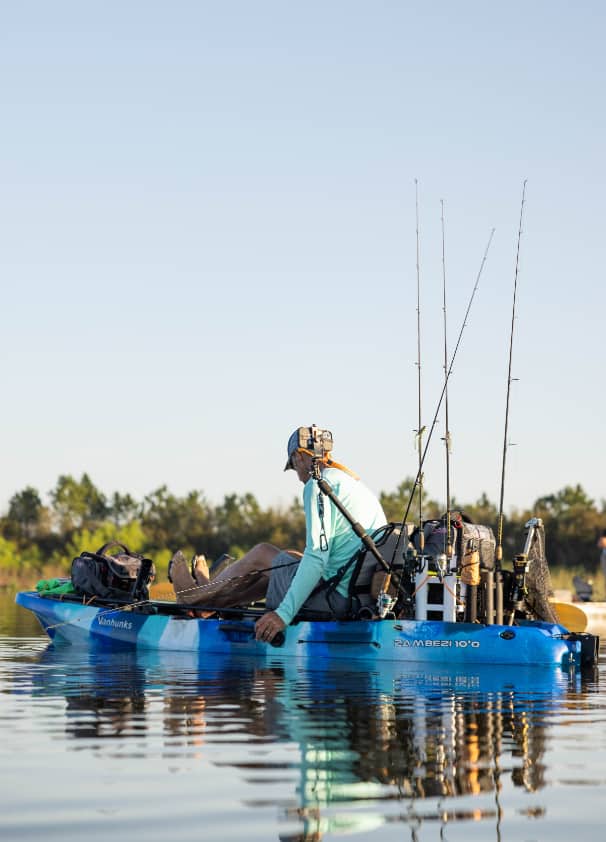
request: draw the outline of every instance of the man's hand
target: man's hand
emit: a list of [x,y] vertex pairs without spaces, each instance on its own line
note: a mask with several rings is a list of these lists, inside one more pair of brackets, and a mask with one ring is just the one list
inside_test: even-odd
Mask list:
[[255,635],[257,640],[261,640],[268,643],[272,641],[276,634],[284,629],[286,625],[276,612],[269,612],[261,617],[257,622],[255,628]]

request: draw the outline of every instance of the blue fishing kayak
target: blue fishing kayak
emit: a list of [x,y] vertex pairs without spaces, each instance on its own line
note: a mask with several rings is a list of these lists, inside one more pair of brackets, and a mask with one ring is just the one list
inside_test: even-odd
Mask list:
[[587,647],[592,647],[594,660],[598,641],[588,635],[571,634],[561,625],[537,621],[521,621],[515,626],[487,625],[477,623],[407,620],[302,621],[288,626],[275,646],[255,639],[255,617],[251,612],[204,619],[190,616],[169,603],[150,603],[143,606],[120,606],[89,605],[31,591],[18,593],[16,603],[33,612],[52,641],[83,645],[98,644],[115,648],[132,647],[148,650],[180,652],[196,652],[202,655],[236,655],[256,658],[297,659],[309,664],[317,659],[366,663],[385,661],[401,664],[420,662],[431,664],[446,663],[453,666],[500,664],[514,666],[548,665],[566,667],[579,667],[588,660]]

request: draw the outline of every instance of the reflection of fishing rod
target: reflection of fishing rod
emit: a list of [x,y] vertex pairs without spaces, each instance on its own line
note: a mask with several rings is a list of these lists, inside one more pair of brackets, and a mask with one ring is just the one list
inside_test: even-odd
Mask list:
[[[402,522],[402,532],[403,534],[416,489],[419,483],[420,477],[431,439],[446,390],[467,321],[473,300],[475,296],[491,244],[495,229],[493,227],[489,237],[478,273],[473,290],[471,294],[448,369],[446,373],[445,380],[429,432],[418,471],[413,484],[408,503]],[[399,544],[399,540],[392,557],[391,565],[393,565]]]
[[423,484],[422,461],[422,437],[425,429],[422,425],[421,374],[421,341],[420,318],[420,272],[419,249],[419,215],[418,192],[418,183],[415,178],[416,235],[416,266],[417,288],[417,349],[418,389],[418,425],[416,433],[418,456],[418,463],[419,493],[418,497],[419,513],[419,547],[422,554],[424,547],[423,516]]
[[519,223],[515,269],[509,352],[504,433],[501,476],[500,499],[497,529],[497,544],[495,554],[496,581],[497,585],[496,592],[497,603],[496,608],[496,618],[497,624],[502,624],[503,606],[502,577],[502,567],[503,549],[502,545],[503,533],[503,514],[506,458],[508,446],[508,427],[510,396],[513,340],[515,319],[520,247],[525,199],[526,179],[523,186]]
[[[449,425],[448,398],[447,382],[445,382],[444,398],[445,412],[445,433],[444,437],[446,462],[446,521],[445,544],[444,550],[448,560],[453,556],[453,548],[451,539],[450,516],[451,510],[450,483],[450,452],[451,442]],[[447,351],[447,325],[446,290],[445,245],[444,201],[441,200],[442,258],[443,280],[443,315],[444,337],[444,375],[446,381],[448,360]]]

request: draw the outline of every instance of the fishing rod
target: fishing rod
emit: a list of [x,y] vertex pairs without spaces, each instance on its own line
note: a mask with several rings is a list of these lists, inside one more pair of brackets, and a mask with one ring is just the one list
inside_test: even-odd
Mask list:
[[[466,326],[468,317],[479,283],[494,234],[495,230],[493,227],[490,234],[476,279],[474,287],[470,297],[457,340],[446,376],[444,384],[436,409],[423,452],[420,466],[414,481],[413,486],[402,522],[402,533],[407,520],[414,496],[415,491],[419,483],[420,476],[441,407],[449,379],[451,375],[464,330]],[[400,541],[398,541],[391,560],[391,564],[393,565]]]
[[448,559],[452,558],[453,552],[450,518],[451,507],[450,484],[450,459],[451,439],[449,426],[448,393],[446,380],[448,359],[447,348],[447,323],[445,246],[444,200],[441,201],[442,259],[443,291],[443,322],[444,344],[444,367],[445,387],[444,394],[445,416],[445,433],[444,437],[446,464],[446,521],[445,544],[445,552]]
[[502,459],[500,498],[497,533],[497,543],[495,555],[496,572],[500,575],[503,553],[502,541],[503,537],[503,517],[506,459],[508,447],[508,426],[509,416],[512,362],[513,341],[516,309],[517,288],[519,269],[519,260],[526,187],[528,181],[524,179],[519,222],[515,268],[511,324],[509,346],[509,354],[506,399],[504,433]]
[[422,462],[422,439],[425,429],[422,425],[422,401],[421,378],[421,332],[420,309],[420,273],[419,220],[418,185],[417,179],[415,179],[416,236],[416,267],[417,289],[417,364],[418,402],[418,425],[416,433],[416,437],[418,456],[418,463],[419,491],[418,498],[419,514],[419,540],[421,553],[424,549],[423,516],[423,485]]

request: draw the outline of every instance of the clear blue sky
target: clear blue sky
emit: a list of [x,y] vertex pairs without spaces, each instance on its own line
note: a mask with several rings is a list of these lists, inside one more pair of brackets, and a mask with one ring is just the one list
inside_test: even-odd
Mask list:
[[[413,430],[417,426],[415,180],[419,183],[423,402],[424,423],[430,424],[441,387],[443,353],[440,200],[445,202],[449,345],[452,350],[491,228],[497,229],[449,386],[453,492],[460,501],[498,500],[514,270],[522,182],[528,180],[520,265],[511,405],[505,508],[528,506],[539,496],[578,482],[598,501],[606,496],[603,434],[606,412],[604,290],[605,8],[603,2],[411,3],[397,0],[168,2],[30,0],[0,8],[0,218],[2,433],[0,440],[0,505],[28,484],[46,494],[61,473],[89,473],[100,488],[142,496],[165,482],[176,494],[199,488],[215,503],[227,493],[252,491],[263,504],[291,501],[300,490],[293,474],[282,474],[286,439],[294,426],[313,423],[333,429],[336,456],[361,474],[372,489],[390,491],[417,470]],[[426,486],[434,498],[445,497],[441,419],[426,467]]]

